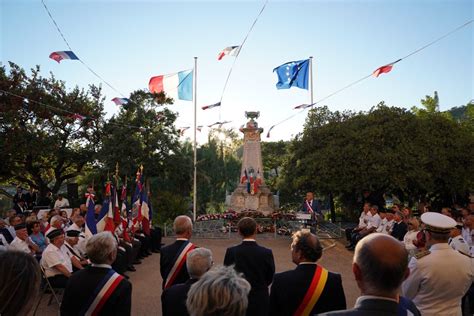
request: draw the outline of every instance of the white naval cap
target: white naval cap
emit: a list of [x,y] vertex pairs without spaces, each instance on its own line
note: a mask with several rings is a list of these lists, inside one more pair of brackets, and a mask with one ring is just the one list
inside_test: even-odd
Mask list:
[[450,217],[439,213],[433,212],[426,212],[421,215],[421,220],[425,225],[426,230],[438,233],[449,233],[456,225],[456,221]]

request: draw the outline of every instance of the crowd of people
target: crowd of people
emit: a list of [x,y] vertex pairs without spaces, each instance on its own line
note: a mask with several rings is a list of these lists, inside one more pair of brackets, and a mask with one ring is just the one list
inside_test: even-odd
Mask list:
[[[162,315],[214,315],[471,315],[470,308],[473,304],[471,291],[474,279],[473,244],[474,215],[466,208],[455,209],[443,208],[440,213],[429,210],[414,215],[409,208],[396,205],[388,212],[366,202],[363,208],[357,226],[346,230],[348,249],[354,251],[352,267],[353,278],[362,293],[351,310],[347,305],[341,275],[330,271],[318,263],[323,255],[322,243],[310,229],[303,229],[293,233],[289,256],[296,267],[276,274],[273,251],[257,243],[257,222],[251,217],[242,217],[236,226],[243,242],[227,248],[222,264],[214,265],[212,251],[192,243],[193,221],[187,216],[179,216],[174,220],[173,227],[176,240],[161,248],[161,231],[155,229],[146,235],[139,225],[123,216],[113,232],[102,232],[88,237],[84,230],[85,204],[69,213],[55,207],[39,219],[34,212],[28,213],[12,210],[6,219],[0,221],[0,280],[6,284],[15,284],[15,291],[30,291],[28,297],[35,298],[39,291],[41,277],[54,288],[65,289],[60,310],[62,315],[131,315],[132,287],[126,272],[135,270],[135,266],[154,252],[160,252],[160,272],[162,279]],[[0,292],[0,299],[5,302],[0,308],[1,315],[24,315],[33,307],[31,302],[22,301],[6,286]],[[101,205],[96,205],[96,214],[100,212]]]

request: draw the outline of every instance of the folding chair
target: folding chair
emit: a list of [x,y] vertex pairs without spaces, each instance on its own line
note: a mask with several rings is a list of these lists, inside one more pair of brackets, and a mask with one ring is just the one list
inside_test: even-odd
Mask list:
[[42,278],[41,287],[40,289],[41,293],[36,306],[33,313],[33,316],[35,316],[38,308],[42,300],[44,293],[45,295],[48,289],[51,293],[47,306],[50,306],[53,299],[54,298],[58,306],[58,315],[59,313],[59,309],[61,304],[61,300],[59,298],[62,294],[64,289],[57,288],[53,288],[51,284],[46,276],[44,268],[41,264],[40,266]]

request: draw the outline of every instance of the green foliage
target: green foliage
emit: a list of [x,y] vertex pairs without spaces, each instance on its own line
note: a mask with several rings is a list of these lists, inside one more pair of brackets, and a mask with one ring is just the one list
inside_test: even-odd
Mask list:
[[[87,91],[76,87],[68,92],[64,82],[56,80],[52,74],[48,79],[41,76],[39,66],[31,70],[31,76],[14,63],[9,63],[9,72],[5,66],[0,67],[0,89],[9,93],[0,92],[0,106],[2,110],[2,121],[0,129],[0,158],[2,162],[0,169],[0,181],[30,186],[37,189],[43,194],[50,190],[54,193],[58,191],[62,183],[79,175],[84,167],[96,159],[95,148],[100,143],[104,122],[101,89],[91,85]],[[78,120],[71,117],[75,112],[87,117],[83,120]],[[27,97],[27,100],[17,96]]]
[[238,149],[241,145],[241,141],[233,130],[218,129],[210,132],[207,143],[198,148],[197,155],[197,186],[198,190],[197,194],[198,206],[197,208],[199,213],[204,213],[208,210],[212,210],[216,213],[224,210],[223,204],[226,192],[230,193],[235,189],[239,180],[241,162],[237,155]]
[[262,142],[262,158],[264,170],[264,174],[265,182],[274,193],[278,190],[278,182],[281,171],[282,173],[282,168],[288,156],[288,151],[290,142],[280,141],[276,142]]
[[313,189],[323,194],[332,193],[339,196],[345,205],[354,205],[356,196],[364,189],[379,193],[392,192],[403,198],[410,199],[417,199],[431,194],[445,200],[457,194],[465,194],[466,190],[473,187],[474,161],[472,154],[474,139],[468,129],[436,112],[418,116],[404,109],[388,107],[382,102],[367,113],[348,113],[331,112],[326,108],[314,109],[309,113],[303,133],[292,142],[289,157],[284,167],[285,171],[282,192],[288,197],[301,196],[304,191]]

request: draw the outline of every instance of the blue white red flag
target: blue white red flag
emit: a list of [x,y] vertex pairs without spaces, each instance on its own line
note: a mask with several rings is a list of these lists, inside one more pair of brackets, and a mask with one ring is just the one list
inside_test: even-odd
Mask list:
[[150,235],[150,212],[151,210],[149,206],[148,199],[148,195],[147,191],[145,187],[143,187],[140,196],[140,203],[141,207],[140,209],[142,216],[142,225],[143,231],[146,235]]
[[192,96],[193,90],[192,86],[193,80],[193,70],[187,70],[185,71],[181,71],[177,73],[156,76],[151,78],[149,82],[149,88],[150,92],[155,93],[165,92],[167,96],[176,99],[192,101]]
[[130,99],[126,98],[122,98],[116,97],[111,100],[112,101],[117,105],[122,105],[126,104],[130,102]]
[[95,210],[94,195],[92,194],[86,194],[87,199],[86,203],[87,207],[87,210],[85,224],[85,231],[86,237],[90,237],[95,234],[97,233],[96,221],[95,216]]
[[76,60],[80,60],[79,59],[72,51],[57,51],[50,54],[49,57],[50,58],[58,62],[59,63],[64,59]]

